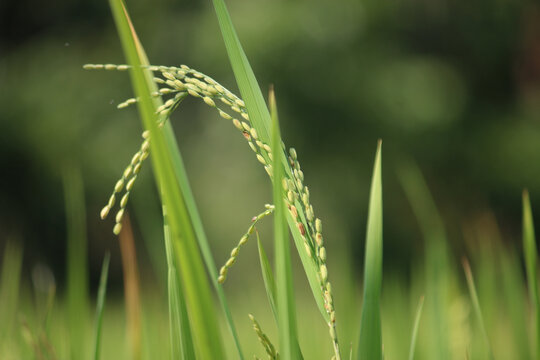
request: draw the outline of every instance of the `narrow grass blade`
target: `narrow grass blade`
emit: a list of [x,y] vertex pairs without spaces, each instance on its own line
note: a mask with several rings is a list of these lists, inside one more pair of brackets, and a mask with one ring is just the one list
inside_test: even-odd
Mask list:
[[426,183],[418,167],[412,163],[407,163],[400,168],[399,178],[419,224],[424,238],[425,254],[426,294],[427,299],[425,304],[428,321],[427,328],[432,335],[432,340],[429,345],[429,357],[435,359],[446,360],[451,358],[448,336],[449,327],[447,314],[448,306],[448,291],[450,280],[447,241],[446,234],[442,220]]
[[165,243],[168,268],[168,289],[169,313],[171,349],[172,359],[180,359],[184,360],[195,359],[194,349],[191,329],[187,313],[187,309],[182,286],[173,254],[169,228],[165,221],[164,227]]
[[179,187],[173,160],[176,155],[171,154],[163,133],[157,126],[157,103],[153,101],[151,94],[155,86],[152,80],[151,72],[141,67],[149,63],[137,37],[122,0],[109,0],[128,63],[132,66],[130,73],[136,96],[140,99],[138,105],[145,129],[150,131],[152,161],[156,183],[160,185],[162,202],[167,212],[167,220],[170,227],[175,256],[178,260],[180,275],[185,292],[187,305],[189,310],[191,328],[194,334],[196,353],[202,359],[219,359],[224,357],[224,351],[212,297],[193,227],[182,193]]
[[270,132],[271,118],[262,93],[252,69],[242,47],[225,4],[223,0],[213,0],[214,9],[215,9],[221,31],[228,54],[238,85],[240,92],[248,110],[250,120],[256,128],[261,139],[265,143],[270,143]]
[[110,259],[110,254],[108,251],[105,255],[103,263],[98,291],[97,303],[96,308],[95,333],[94,337],[93,358],[95,360],[100,360],[101,333],[103,316],[105,304],[107,285],[108,274]]
[[[294,288],[293,284],[288,229],[285,214],[284,197],[282,184],[283,174],[283,168],[280,159],[276,156],[273,163],[273,198],[275,207],[274,224],[275,249],[276,263],[276,279],[278,322],[280,341],[280,352],[282,357],[287,360],[300,358],[295,345],[297,342],[297,334],[296,315],[294,297]],[[269,100],[272,116],[272,149],[281,149],[281,141],[276,103],[273,91],[271,91]]]
[[379,140],[376,154],[371,186],[369,210],[367,226],[365,258],[364,273],[364,286],[363,303],[361,320],[358,359],[363,360],[373,360],[382,359],[382,342],[380,308],[380,296],[382,280],[382,256],[383,238],[382,227],[383,221],[382,194],[381,167],[381,148],[382,142]]
[[531,350],[529,345],[527,320],[526,291],[523,282],[521,265],[517,255],[513,249],[505,249],[500,244],[499,255],[501,260],[502,288],[505,302],[504,303],[508,312],[512,328],[511,332],[515,346],[518,350],[517,356],[521,359],[532,359]]
[[67,299],[70,352],[72,358],[83,358],[86,351],[86,333],[88,322],[88,284],[87,251],[86,218],[83,182],[80,172],[76,169],[72,167],[66,167],[63,172],[63,182],[65,197],[65,205],[67,221]]
[[523,243],[525,262],[531,305],[533,309],[534,317],[534,340],[536,355],[536,359],[540,359],[540,299],[538,287],[537,251],[532,212],[528,190],[524,190],[523,195]]
[[408,359],[413,360],[414,358],[417,337],[424,303],[424,296],[421,296],[417,309],[413,326],[411,338],[409,355]]
[[0,288],[0,325],[0,357],[10,341],[11,334],[15,333],[14,326],[19,303],[20,278],[22,263],[22,249],[14,242],[9,239],[4,249],[4,255],[2,260],[2,264]]
[[474,281],[473,275],[471,270],[470,265],[467,259],[463,258],[462,262],[466,277],[467,283],[469,290],[475,314],[477,318],[482,335],[484,339],[485,345],[488,353],[489,359],[493,359],[493,355],[491,346],[488,335],[486,330],[484,321]]
[[273,313],[277,321],[276,295],[276,286],[274,278],[270,264],[267,257],[266,253],[257,233],[257,239],[259,258],[265,287],[268,299]]
[[122,226],[123,230],[119,235],[120,250],[122,261],[124,284],[124,296],[126,312],[126,332],[128,343],[128,347],[130,350],[130,358],[136,360],[140,360],[142,355],[141,346],[141,341],[142,337],[141,330],[141,311],[140,288],[136,253],[134,239],[130,221],[128,216],[124,216],[123,224]]

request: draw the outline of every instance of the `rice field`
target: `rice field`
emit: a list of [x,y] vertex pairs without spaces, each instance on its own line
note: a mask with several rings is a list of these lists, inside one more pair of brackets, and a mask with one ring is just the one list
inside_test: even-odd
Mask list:
[[[196,64],[156,65],[123,0],[110,0],[110,6],[124,58],[124,63],[83,63],[79,71],[129,79],[134,96],[115,103],[118,113],[133,110],[141,120],[140,136],[133,155],[126,157],[124,168],[110,171],[118,175],[100,210],[86,207],[85,177],[77,165],[66,163],[61,174],[66,222],[66,280],[59,290],[52,270],[42,263],[25,270],[23,259],[25,248],[16,241],[5,241],[0,277],[0,359],[378,359],[538,359],[540,355],[540,305],[536,240],[533,215],[537,208],[527,189],[511,196],[521,200],[519,208],[507,210],[520,213],[519,242],[508,241],[492,213],[469,219],[459,231],[466,240],[464,248],[457,248],[453,239],[456,229],[449,229],[428,181],[419,166],[411,158],[388,162],[399,184],[386,189],[385,139],[373,138],[369,154],[370,183],[354,185],[369,195],[360,206],[367,216],[351,215],[359,225],[363,258],[351,261],[352,244],[336,246],[336,239],[343,235],[336,226],[327,229],[325,215],[332,219],[341,216],[315,207],[317,193],[331,198],[335,189],[314,186],[301,164],[302,156],[287,140],[294,120],[279,115],[280,104],[289,102],[276,86],[262,87],[245,51],[224,0],[212,0],[217,22],[238,92],[228,89],[224,82],[199,70]],[[248,144],[242,150],[249,155],[234,162],[250,161],[261,168],[267,187],[257,191],[269,194],[251,217],[238,219],[245,224],[236,240],[224,239],[218,247],[210,236],[215,218],[199,210],[200,204],[190,181],[193,170],[184,162],[182,136],[174,132],[175,116],[182,116],[186,101],[194,103],[233,131],[223,134]],[[417,242],[403,245],[416,255],[410,265],[398,271],[386,271],[391,261],[408,261],[406,253],[384,257],[393,251],[385,242],[386,224],[385,199],[403,195],[408,206],[399,211],[411,214],[412,226],[421,236]],[[92,240],[86,222],[90,211],[101,218],[116,240],[119,254],[100,253],[100,277],[90,277]],[[225,190],[218,175],[205,182],[212,195]],[[264,198],[244,192],[238,195],[238,201]],[[231,166],[233,179],[243,179],[244,173]],[[158,196],[151,200],[146,197],[149,187]],[[114,267],[122,279],[109,279]]]

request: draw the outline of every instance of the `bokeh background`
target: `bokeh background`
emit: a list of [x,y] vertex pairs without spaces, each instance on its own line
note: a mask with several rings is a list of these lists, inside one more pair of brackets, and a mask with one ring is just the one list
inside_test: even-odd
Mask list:
[[[420,230],[399,181],[399,166],[413,161],[422,170],[444,220],[456,259],[468,252],[467,230],[480,219],[494,218],[506,243],[520,250],[522,188],[529,188],[534,211],[540,203],[540,6],[535,1],[456,1],[434,0],[384,1],[370,0],[308,1],[228,0],[227,4],[245,49],[264,92],[274,83],[286,145],[296,147],[317,214],[324,220],[330,267],[342,265],[360,279],[362,265],[370,179],[377,138],[383,138],[384,230],[384,272],[407,279],[412,264],[423,260]],[[121,297],[123,289],[118,243],[112,231],[113,220],[101,221],[98,213],[140,142],[141,125],[135,107],[117,111],[116,105],[133,95],[127,73],[83,71],[84,63],[124,63],[123,56],[107,1],[59,0],[48,2],[3,0],[0,9],[0,253],[9,239],[24,246],[23,278],[39,263],[50,267],[61,293],[66,277],[66,216],[63,180],[67,171],[77,169],[84,183],[91,288],[95,290],[104,251],[112,251],[111,293]],[[265,173],[234,128],[199,101],[187,99],[172,120],[217,263],[221,265],[252,219],[271,199],[270,184]],[[238,93],[210,0],[127,1],[135,25],[152,64],[175,65],[186,64],[207,74]],[[149,163],[144,168],[129,206],[143,281],[164,281],[158,202]],[[247,246],[230,275],[238,278],[229,285],[229,292],[248,295],[263,288],[252,270],[257,264],[255,245]],[[272,234],[268,224],[259,228],[264,241],[269,241]]]

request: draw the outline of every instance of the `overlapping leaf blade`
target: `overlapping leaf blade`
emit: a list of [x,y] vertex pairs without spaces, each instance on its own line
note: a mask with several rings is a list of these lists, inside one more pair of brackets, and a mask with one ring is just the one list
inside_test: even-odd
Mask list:
[[174,166],[173,158],[163,133],[157,126],[157,104],[151,95],[155,88],[150,71],[143,67],[148,65],[148,61],[121,0],[111,0],[110,3],[126,57],[131,68],[132,85],[139,100],[138,105],[145,129],[150,130],[151,148],[151,153],[156,181],[160,186],[162,202],[165,208],[175,255],[177,257],[190,315],[190,325],[194,334],[196,354],[202,359],[210,359],[223,358],[224,352],[216,314],[211,293],[191,220],[181,191],[178,185],[178,181]]
[[381,141],[379,141],[376,154],[371,186],[368,220],[367,225],[366,245],[364,269],[364,289],[360,333],[358,356],[358,360],[373,360],[382,359],[382,342],[380,308],[380,297],[382,278],[382,248],[383,244],[382,223],[382,192],[381,169]]

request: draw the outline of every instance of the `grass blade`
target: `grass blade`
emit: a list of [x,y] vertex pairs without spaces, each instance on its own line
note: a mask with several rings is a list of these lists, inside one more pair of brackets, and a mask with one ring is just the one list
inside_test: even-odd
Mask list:
[[235,30],[225,4],[223,0],[213,0],[213,4],[215,9],[221,31],[234,74],[237,81],[240,92],[248,110],[250,120],[258,132],[261,139],[264,143],[270,143],[270,131],[271,118],[263,96],[253,71],[245,54]]
[[515,346],[518,350],[517,355],[519,359],[532,359],[528,337],[527,316],[526,295],[526,291],[523,284],[521,264],[516,253],[513,249],[502,248],[500,244],[499,254],[501,261],[502,286],[505,303],[504,304],[508,310],[510,321],[511,319],[511,332]]
[[475,314],[477,318],[487,351],[489,355],[489,359],[493,359],[493,355],[488,335],[486,330],[484,321],[476,289],[472,272],[468,260],[464,257],[462,261],[466,277],[467,283],[469,290]]
[[[273,163],[273,198],[275,207],[274,222],[275,251],[276,257],[276,283],[277,297],[278,323],[280,342],[280,352],[282,357],[287,360],[300,358],[296,348],[297,338],[297,331],[295,305],[289,242],[289,236],[285,214],[284,197],[282,184],[283,174],[283,168],[280,158],[276,156]],[[271,91],[269,100],[272,116],[272,149],[277,153],[276,149],[281,149],[281,141],[276,103],[273,91]]]
[[99,285],[96,309],[95,332],[94,340],[93,357],[94,360],[99,360],[100,356],[101,333],[102,327],[102,322],[105,305],[106,294],[108,274],[109,268],[110,258],[110,254],[108,251],[105,255],[103,262]]
[[167,212],[167,220],[170,227],[174,253],[178,260],[180,275],[185,292],[187,305],[189,310],[191,328],[194,334],[196,353],[202,359],[219,359],[225,357],[212,297],[201,256],[197,245],[197,241],[189,214],[184,201],[183,195],[178,185],[173,159],[163,133],[157,126],[156,103],[152,98],[151,94],[155,86],[150,72],[142,67],[148,65],[148,61],[131,23],[122,0],[109,0],[128,63],[131,67],[130,73],[135,94],[140,99],[138,106],[143,122],[144,128],[150,131],[152,161],[156,183],[160,185],[162,202]]
[[274,278],[270,264],[267,257],[266,253],[257,233],[257,237],[258,251],[264,283],[268,299],[271,306],[272,312],[277,320],[276,295],[276,286]]
[[536,359],[540,359],[540,299],[538,287],[537,266],[537,252],[532,213],[528,190],[524,190],[523,195],[523,244],[528,284],[531,304],[534,315],[534,340],[536,355]]
[[188,317],[186,304],[177,268],[173,254],[169,228],[165,222],[164,229],[166,252],[168,267],[168,291],[169,311],[170,331],[171,349],[172,359],[195,359],[192,335]]
[[411,338],[409,355],[408,359],[413,360],[415,351],[416,343],[420,321],[422,313],[424,301],[424,296],[421,296],[417,309],[414,322],[413,327]]
[[381,147],[382,143],[379,139],[376,155],[371,186],[369,210],[367,226],[365,260],[363,305],[361,319],[360,335],[358,359],[363,360],[371,360],[382,359],[382,342],[380,308],[380,297],[382,278],[382,250],[383,242],[382,223],[383,219],[381,169]]
[[446,234],[443,223],[428,187],[419,169],[412,162],[400,167],[399,178],[419,224],[424,238],[425,254],[426,294],[426,310],[429,321],[427,327],[433,339],[430,343],[429,358],[445,360],[451,358],[451,354],[448,339],[448,332],[449,328],[447,315],[448,303],[448,291],[450,280],[447,241]]
[[88,301],[88,284],[87,251],[86,219],[83,181],[80,172],[76,169],[72,167],[66,167],[63,172],[63,182],[65,197],[65,201],[67,229],[67,302],[69,333],[71,358],[83,358],[86,352],[85,345],[89,306]]

